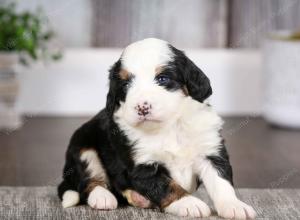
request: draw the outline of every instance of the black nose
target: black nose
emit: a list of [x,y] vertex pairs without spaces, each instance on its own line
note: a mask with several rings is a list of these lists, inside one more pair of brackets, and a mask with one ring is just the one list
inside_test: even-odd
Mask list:
[[145,116],[149,114],[151,110],[152,106],[147,102],[143,102],[142,104],[138,104],[135,108],[136,109],[139,116]]

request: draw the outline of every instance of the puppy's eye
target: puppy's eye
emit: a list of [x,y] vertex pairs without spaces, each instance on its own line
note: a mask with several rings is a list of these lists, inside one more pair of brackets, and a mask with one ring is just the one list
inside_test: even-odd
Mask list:
[[129,81],[128,81],[124,81],[123,83],[123,87],[127,89],[128,87],[129,89],[130,83]]
[[159,85],[166,85],[170,80],[171,79],[167,76],[161,75],[162,76],[158,76],[156,79],[156,81],[157,81]]

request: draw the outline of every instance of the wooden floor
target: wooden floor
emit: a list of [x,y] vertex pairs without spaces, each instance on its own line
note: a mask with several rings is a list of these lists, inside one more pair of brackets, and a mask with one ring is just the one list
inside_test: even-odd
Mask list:
[[[223,133],[226,139],[228,150],[231,156],[231,161],[234,171],[234,181],[236,186],[241,187],[264,188],[300,188],[300,131],[293,131],[283,130],[269,126],[260,118],[234,117],[225,119],[226,122]],[[60,181],[64,159],[64,155],[70,136],[75,129],[88,119],[86,118],[64,118],[34,117],[32,118],[26,118],[23,128],[17,131],[3,132],[0,135],[0,185],[7,185],[18,186],[23,185],[27,186],[38,185],[55,185]]]

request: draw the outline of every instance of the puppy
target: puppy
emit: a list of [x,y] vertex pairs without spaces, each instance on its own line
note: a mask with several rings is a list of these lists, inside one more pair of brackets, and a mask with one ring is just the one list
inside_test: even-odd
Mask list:
[[205,101],[212,93],[209,79],[184,53],[164,41],[152,38],[136,42],[126,47],[120,58],[112,67],[109,72],[109,90],[105,109],[79,128],[72,137],[66,155],[66,163],[64,169],[63,181],[58,188],[58,193],[64,207],[69,207],[81,203],[86,203],[94,209],[115,209],[119,205],[128,203],[141,207],[157,207],[166,212],[180,216],[201,217],[206,217],[210,215],[210,208],[201,200],[191,195],[202,181],[212,200],[218,215],[225,218],[234,218],[243,219],[255,217],[255,210],[237,198],[232,184],[232,170],[220,131],[222,127],[222,120]]

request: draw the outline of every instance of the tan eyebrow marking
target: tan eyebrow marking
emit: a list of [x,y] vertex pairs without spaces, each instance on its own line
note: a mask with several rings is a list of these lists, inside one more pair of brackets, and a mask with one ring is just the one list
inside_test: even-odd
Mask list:
[[184,95],[186,96],[190,95],[189,94],[188,90],[186,86],[183,86],[182,89]]
[[131,74],[126,70],[125,69],[121,69],[119,73],[120,78],[124,80],[128,80]]
[[155,76],[159,75],[164,69],[164,66],[159,66],[155,68]]

